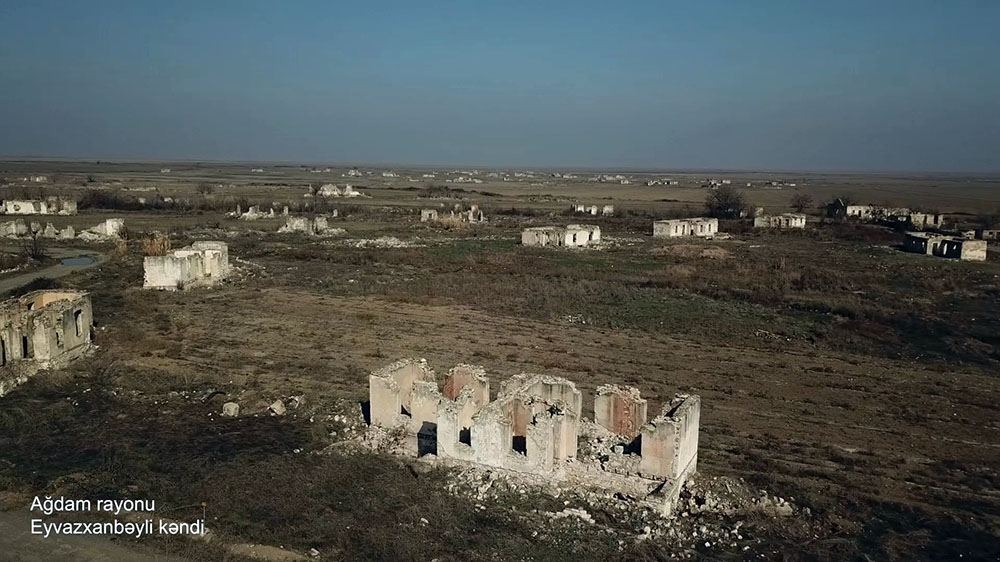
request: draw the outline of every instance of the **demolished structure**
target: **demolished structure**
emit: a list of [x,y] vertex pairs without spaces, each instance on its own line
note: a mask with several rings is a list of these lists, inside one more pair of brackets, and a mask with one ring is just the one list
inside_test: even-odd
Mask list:
[[695,218],[653,221],[653,237],[658,238],[666,238],[692,236],[711,237],[718,233],[718,218],[710,218],[699,217]]
[[144,261],[144,288],[164,290],[175,290],[217,285],[230,274],[227,243],[219,241],[201,241],[161,256],[145,256]]
[[753,228],[776,228],[780,229],[805,228],[807,218],[805,214],[795,213],[786,213],[778,215],[762,215],[754,217]]
[[352,185],[348,184],[341,189],[334,184],[323,184],[318,190],[316,194],[321,197],[345,197],[349,198],[356,197],[360,197],[365,196],[360,192],[355,190]]
[[486,220],[485,215],[477,204],[472,204],[467,210],[460,204],[456,204],[450,214],[451,219],[472,224],[484,223]]
[[599,227],[595,225],[568,225],[564,227],[556,226],[530,227],[522,230],[521,241],[522,245],[543,247],[548,246],[583,247],[599,244],[601,239],[601,232]]
[[120,237],[124,230],[124,219],[116,218],[107,219],[103,222],[95,226],[85,230],[79,234],[79,238],[90,241],[102,240]]
[[[450,370],[442,385],[424,360],[404,359],[370,373],[370,423],[373,427],[398,431],[403,436],[404,450],[419,457],[431,455],[447,463],[464,463],[563,480],[577,480],[596,487],[641,490],[657,499],[662,510],[669,511],[687,477],[696,470],[701,399],[695,395],[678,395],[667,404],[660,415],[647,422],[647,404],[636,388],[607,385],[598,389],[594,404],[596,424],[582,419],[583,395],[571,381],[559,377],[522,373],[502,382],[495,400],[490,401],[490,382],[481,366],[459,365]],[[578,441],[586,424],[603,434],[611,447],[608,451],[588,452],[587,458],[579,458]]]
[[27,224],[22,218],[0,223],[0,237],[11,238],[33,237],[35,236],[54,239],[71,239],[78,238],[85,241],[99,241],[121,236],[124,226],[124,219],[109,219],[89,229],[82,231],[78,236],[73,226],[69,225],[61,229],[57,229],[52,223],[46,223],[44,227],[38,222],[33,221]]
[[324,216],[318,216],[310,219],[309,217],[292,217],[290,216],[286,218],[286,223],[278,229],[278,233],[287,233],[300,232],[312,236],[319,236],[341,234],[346,231],[341,228],[329,227],[328,218]]
[[971,261],[985,261],[987,257],[987,241],[921,232],[908,232],[903,247],[905,251],[940,257]]
[[849,204],[842,199],[838,198],[826,206],[826,211],[827,217],[831,218],[844,220],[848,219],[866,222],[890,220],[894,217],[902,217],[909,216],[912,212],[907,208],[899,208],[869,204],[858,205],[854,204]]
[[977,229],[974,234],[974,238],[981,240],[1000,240],[1000,229]]
[[430,222],[438,220],[439,215],[437,210],[433,209],[422,209],[420,213],[420,218],[421,222]]
[[60,368],[91,351],[92,313],[90,297],[86,292],[66,290],[42,290],[28,293],[22,296],[0,303],[0,397],[15,386],[22,383],[39,370]]
[[944,225],[944,215],[937,213],[926,213],[912,212],[907,215],[896,218],[903,223],[906,228],[913,230],[934,230],[941,229]]
[[77,215],[77,203],[75,200],[63,199],[57,196],[51,196],[43,199],[35,200],[7,200],[3,201],[3,214],[14,215]]
[[612,216],[614,213],[614,205],[605,205],[601,208],[595,205],[588,206],[581,204],[577,204],[573,206],[573,213],[589,214],[596,217],[599,214],[603,216]]

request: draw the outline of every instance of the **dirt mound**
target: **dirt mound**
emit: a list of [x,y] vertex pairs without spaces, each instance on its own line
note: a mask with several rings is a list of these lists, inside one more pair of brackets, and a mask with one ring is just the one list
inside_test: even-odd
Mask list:
[[675,244],[671,245],[658,247],[652,250],[653,255],[660,256],[670,256],[692,258],[723,259],[731,257],[731,253],[723,248],[715,245],[685,244]]

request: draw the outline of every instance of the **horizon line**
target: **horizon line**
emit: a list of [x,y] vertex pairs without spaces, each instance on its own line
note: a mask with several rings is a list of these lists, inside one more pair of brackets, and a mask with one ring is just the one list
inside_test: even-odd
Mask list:
[[478,163],[426,163],[375,161],[332,161],[300,160],[220,159],[127,157],[0,155],[0,162],[50,162],[77,163],[146,164],[177,163],[182,164],[245,164],[350,168],[392,168],[439,169],[444,167],[453,168],[479,168],[491,170],[524,170],[608,172],[624,172],[641,174],[664,173],[698,173],[713,172],[717,173],[784,174],[812,174],[825,175],[848,174],[885,175],[905,174],[963,176],[1000,176],[1000,169],[991,171],[961,171],[933,170],[820,168],[814,169],[788,168],[743,168],[629,166],[615,165],[608,166],[590,165],[577,166],[567,165],[502,165]]

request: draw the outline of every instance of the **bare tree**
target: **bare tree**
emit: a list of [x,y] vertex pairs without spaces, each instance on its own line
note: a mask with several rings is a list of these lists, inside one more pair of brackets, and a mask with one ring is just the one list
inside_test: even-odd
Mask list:
[[790,202],[791,207],[798,213],[802,213],[813,206],[813,198],[807,193],[801,191],[794,194],[791,199]]
[[24,240],[22,247],[22,255],[33,260],[39,261],[44,259],[47,255],[45,241],[39,234],[39,232],[31,232],[28,239]]
[[731,219],[741,217],[747,206],[743,193],[730,185],[723,185],[713,190],[707,196],[705,204],[709,216],[720,218],[726,218]]

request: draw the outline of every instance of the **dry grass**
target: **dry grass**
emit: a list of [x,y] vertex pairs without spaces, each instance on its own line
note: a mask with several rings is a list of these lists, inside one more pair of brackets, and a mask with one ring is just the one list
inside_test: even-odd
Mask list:
[[141,244],[142,252],[143,256],[163,256],[168,254],[171,248],[171,244],[169,238],[165,235],[157,231],[142,239]]

